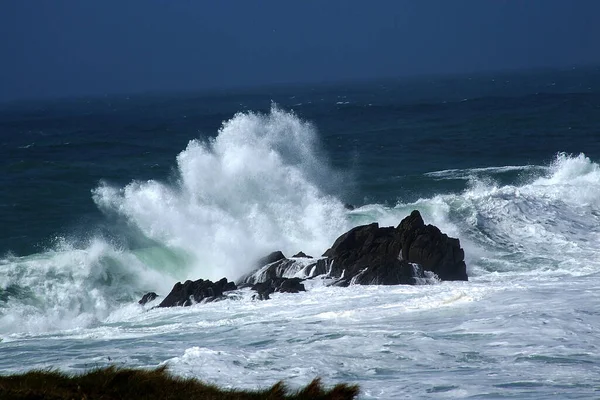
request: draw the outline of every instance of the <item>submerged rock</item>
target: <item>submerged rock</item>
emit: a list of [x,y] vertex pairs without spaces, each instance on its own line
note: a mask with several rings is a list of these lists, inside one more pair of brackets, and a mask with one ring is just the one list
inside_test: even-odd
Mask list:
[[163,301],[157,307],[189,306],[196,303],[213,301],[222,299],[224,292],[238,289],[234,282],[228,282],[226,278],[223,278],[216,282],[200,279],[196,281],[188,280],[182,284],[181,282],[176,283],[171,291]]

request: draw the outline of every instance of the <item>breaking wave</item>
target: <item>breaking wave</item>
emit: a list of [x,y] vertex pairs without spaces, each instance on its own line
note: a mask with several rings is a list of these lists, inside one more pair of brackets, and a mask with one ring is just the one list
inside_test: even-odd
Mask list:
[[96,238],[80,249],[65,244],[41,254],[25,257],[6,257],[0,264],[4,273],[0,281],[0,325],[10,330],[16,320],[26,331],[65,328],[91,324],[106,317],[119,301],[131,301],[146,290],[168,291],[176,280],[205,278],[218,279],[224,276],[234,279],[249,271],[255,259],[278,248],[288,254],[301,250],[320,255],[349,225],[343,203],[328,192],[336,186],[342,176],[330,168],[320,153],[320,146],[315,128],[295,115],[273,106],[269,114],[240,113],[224,123],[216,136],[209,140],[192,140],[178,156],[175,184],[157,181],[133,182],[122,188],[103,183],[92,191],[93,200],[102,211],[126,221],[132,232],[143,237],[140,243],[151,243],[144,247],[124,248],[102,238]]
[[[143,246],[129,246],[98,236],[78,248],[66,241],[44,252],[23,257],[5,256],[0,260],[0,334],[22,334],[87,327],[104,321],[118,309],[131,304],[144,292],[151,290],[166,294],[176,280],[226,277],[235,279],[249,272],[254,260],[273,250],[281,250],[289,256],[301,250],[312,255],[321,255],[341,233],[356,225],[377,221],[384,226],[395,225],[414,209],[419,209],[427,223],[435,224],[451,236],[459,237],[464,248],[470,276],[476,280],[501,279],[525,276],[598,273],[600,267],[597,257],[600,246],[600,166],[584,155],[559,154],[549,166],[517,166],[439,171],[426,174],[423,179],[468,179],[469,187],[461,193],[445,193],[392,207],[372,203],[349,211],[333,193],[344,176],[331,168],[321,153],[317,132],[311,124],[274,106],[268,114],[240,113],[224,123],[214,138],[207,140],[192,140],[177,157],[175,178],[172,182],[135,181],[122,188],[103,183],[92,191],[93,200],[103,212],[126,223],[129,229],[142,237]],[[496,175],[516,171],[522,174],[510,184],[496,180]]]

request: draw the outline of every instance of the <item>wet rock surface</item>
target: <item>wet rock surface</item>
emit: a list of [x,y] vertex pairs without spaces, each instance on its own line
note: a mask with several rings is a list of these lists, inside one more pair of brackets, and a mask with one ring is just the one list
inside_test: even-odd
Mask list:
[[224,292],[238,289],[234,282],[230,282],[225,278],[223,278],[216,282],[201,279],[194,281],[188,280],[183,283],[179,282],[175,284],[172,290],[158,306],[159,307],[188,306],[196,303],[216,301],[222,299]]
[[[380,227],[378,223],[358,226],[341,235],[324,254],[322,258],[314,259],[300,251],[289,260],[281,251],[276,251],[260,259],[254,265],[259,267],[239,280],[239,286],[225,278],[213,283],[208,280],[178,282],[158,307],[187,306],[197,303],[214,301],[224,298],[224,292],[249,287],[257,292],[252,298],[262,300],[269,299],[272,292],[297,293],[306,290],[302,281],[320,276],[332,280],[331,284],[338,286],[347,286],[352,284],[378,285],[419,284],[437,280],[468,280],[464,258],[464,251],[460,246],[459,239],[449,237],[433,225],[426,225],[419,212],[415,210],[395,227]],[[156,299],[156,293],[148,293],[139,301],[140,305]]]

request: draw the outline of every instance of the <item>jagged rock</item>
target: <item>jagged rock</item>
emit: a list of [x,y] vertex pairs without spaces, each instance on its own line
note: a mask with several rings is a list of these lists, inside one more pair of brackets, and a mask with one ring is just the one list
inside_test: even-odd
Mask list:
[[400,237],[402,242],[402,259],[410,262],[417,263],[422,266],[424,270],[433,272],[442,280],[452,281],[455,280],[468,280],[464,258],[464,250],[460,247],[460,243],[459,239],[449,237],[440,231],[436,226],[430,225],[425,225],[419,212],[415,210],[401,222],[397,229],[400,233]]
[[303,252],[301,251],[298,253],[291,257],[294,258],[313,258],[312,256],[308,255],[307,255]]
[[252,286],[252,290],[258,291],[256,298],[260,300],[264,300],[269,299],[269,295],[275,292],[290,293],[297,293],[301,291],[306,291],[301,279],[299,278],[271,278],[266,281],[257,283]]
[[359,226],[352,229],[338,238],[330,249],[323,254],[332,260],[332,265],[330,275],[334,277],[343,277],[343,283],[376,284],[408,284],[413,283],[412,268],[409,263],[401,261],[398,257],[402,248],[398,233],[394,227],[380,228],[376,222],[369,225]]
[[281,281],[277,282],[277,280],[272,280],[275,284],[275,291],[285,293],[297,293],[301,291],[307,291],[302,283],[302,279],[298,278],[284,278]]
[[[415,210],[396,227],[381,227],[376,223],[356,227],[339,237],[330,249],[323,254],[332,261],[330,276],[342,278],[339,284],[357,283],[362,284],[415,284],[423,275],[423,271],[432,271],[442,280],[468,280],[464,260],[464,252],[460,247],[459,239],[450,238],[433,225],[425,225],[419,212]],[[422,269],[416,268],[411,264],[418,264]]]
[[[384,285],[407,284],[415,284],[435,274],[442,280],[468,280],[463,250],[458,239],[449,237],[433,225],[426,225],[418,211],[414,211],[396,227],[381,227],[376,223],[356,227],[340,236],[321,258],[313,261],[300,259],[310,257],[301,252],[295,255],[293,259],[288,259],[279,251],[272,253],[256,262],[259,268],[240,280],[239,287],[250,287],[258,293],[252,298],[261,300],[268,299],[273,292],[295,293],[306,290],[300,277],[310,278],[318,276],[337,278],[335,285],[344,286],[351,284],[380,284]],[[169,294],[157,307],[188,306],[195,303],[218,300],[224,297],[222,293],[239,288],[224,278],[214,283],[207,280],[187,281],[183,283],[177,283]],[[154,300],[156,293],[148,293],[140,302]]]
[[[223,287],[223,292],[227,292],[230,291],[237,290],[237,288],[236,284],[232,281],[227,281]],[[225,279],[224,277],[223,279]]]
[[148,292],[150,293],[146,293],[138,302],[138,304],[143,305],[156,299],[159,296],[154,292]]
[[386,285],[405,284],[416,284],[435,273],[440,280],[468,280],[464,258],[464,252],[458,239],[449,237],[434,226],[425,224],[419,212],[415,210],[396,227],[381,227],[376,223],[356,227],[340,236],[331,247],[323,255],[327,259],[319,259],[310,264],[297,259],[305,253],[298,253],[292,260],[284,258],[282,252],[276,252],[262,259],[263,265],[252,273],[242,278],[241,282],[255,284],[273,279],[298,276],[309,278],[326,274],[330,277],[337,278],[336,284],[343,286],[353,283],[360,284],[382,284]]
[[196,281],[188,280],[182,284],[181,282],[176,283],[171,291],[163,301],[157,306],[160,307],[189,306],[196,303],[215,301],[223,298],[223,293],[232,290],[236,290],[237,286],[232,282],[228,282],[226,278],[223,278],[216,282],[200,279]]

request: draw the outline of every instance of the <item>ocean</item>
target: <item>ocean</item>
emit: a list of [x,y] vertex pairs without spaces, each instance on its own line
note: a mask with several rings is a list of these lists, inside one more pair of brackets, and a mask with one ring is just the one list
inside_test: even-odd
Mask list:
[[[0,103],[0,371],[4,374],[49,367],[76,373],[103,366],[154,367],[166,364],[174,374],[235,388],[262,388],[281,380],[296,388],[319,376],[327,386],[344,381],[361,385],[361,399],[437,398],[506,399],[591,399],[600,395],[600,68],[572,68],[311,85],[295,85],[190,93],[121,95]],[[470,281],[418,285],[330,287],[321,279],[306,280],[307,292],[295,294],[275,293],[269,301],[255,301],[249,288],[236,292],[235,299],[178,308],[156,309],[136,303],[145,292],[154,291],[164,297],[178,280],[238,278],[251,271],[254,260],[276,250],[320,256],[343,233],[355,226],[375,222],[394,227],[414,209],[448,235],[461,239]]]

